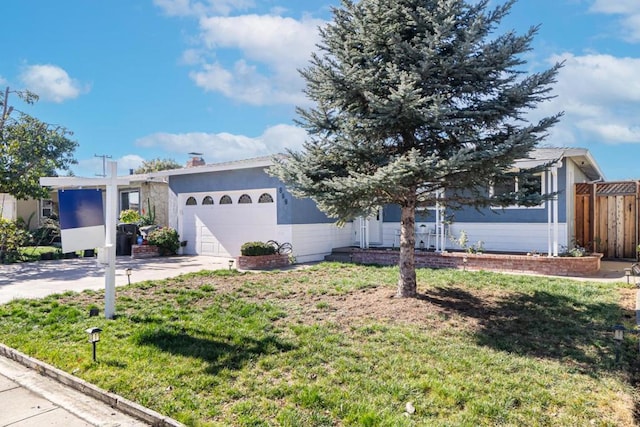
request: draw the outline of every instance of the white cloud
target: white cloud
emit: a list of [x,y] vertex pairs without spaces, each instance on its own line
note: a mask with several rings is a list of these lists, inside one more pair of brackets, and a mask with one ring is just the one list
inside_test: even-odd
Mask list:
[[612,14],[627,14],[640,13],[640,3],[636,0],[596,0],[591,7],[590,10],[594,12]]
[[44,65],[34,65],[26,67],[20,76],[20,79],[27,88],[38,95],[40,99],[60,103],[68,99],[74,99],[87,90],[87,88],[82,86],[77,80],[71,78],[65,70],[55,65],[46,64]]
[[189,152],[200,152],[208,163],[214,163],[263,156],[283,152],[285,148],[299,149],[306,138],[306,132],[298,127],[283,124],[268,128],[262,135],[255,138],[227,133],[199,133],[195,132],[180,134],[158,133],[146,136],[136,141],[137,146],[147,148],[155,148],[171,153],[185,154]]
[[4,86],[5,85],[9,82],[4,78],[1,75],[0,77],[0,85]]
[[565,65],[558,75],[558,81],[554,88],[554,93],[558,96],[551,101],[545,103],[532,114],[532,118],[564,111],[565,115],[552,131],[548,142],[558,146],[584,144],[588,141],[612,144],[629,143],[640,143],[640,130],[637,119],[640,115],[640,72],[640,58],[621,58],[608,55],[588,55],[580,56],[566,53],[549,59],[551,63],[564,59]]
[[254,0],[207,0],[203,1],[181,0],[154,0],[154,4],[163,10],[166,15],[173,16],[199,16],[211,14],[218,14],[227,15],[234,10],[243,10],[254,6]]
[[622,33],[623,37],[628,41],[634,43],[640,42],[640,2],[637,0],[597,0],[591,5],[590,12],[617,15],[622,15],[620,20]]
[[241,52],[241,59],[237,60],[231,65],[224,65],[221,61],[211,64],[204,64],[200,70],[191,72],[191,77],[197,85],[208,91],[218,92],[229,98],[254,105],[293,104],[299,105],[306,102],[306,98],[303,94],[304,83],[297,70],[303,67],[308,63],[311,54],[319,40],[318,29],[325,22],[317,19],[305,18],[299,21],[291,18],[271,15],[244,15],[232,17],[210,17],[200,19],[201,37],[204,46],[212,50],[236,49]]

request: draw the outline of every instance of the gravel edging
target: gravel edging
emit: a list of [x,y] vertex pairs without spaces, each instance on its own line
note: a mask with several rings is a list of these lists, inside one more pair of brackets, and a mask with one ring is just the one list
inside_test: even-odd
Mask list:
[[0,343],[0,356],[3,356],[54,380],[106,404],[128,415],[150,424],[155,427],[185,427],[182,423],[115,394],[102,389],[94,385],[43,362],[28,356],[12,348]]

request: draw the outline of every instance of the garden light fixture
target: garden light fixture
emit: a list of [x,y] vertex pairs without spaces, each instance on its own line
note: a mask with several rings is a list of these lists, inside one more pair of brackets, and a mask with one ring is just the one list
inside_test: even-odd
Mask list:
[[89,328],[85,330],[88,335],[88,340],[91,344],[92,342],[93,352],[93,360],[95,363],[96,359],[96,343],[100,341],[100,332],[102,332],[101,328],[94,327],[93,328]]
[[623,325],[619,324],[618,324],[613,327],[614,335],[614,339],[616,342],[620,342],[624,340],[624,333],[626,329]]
[[233,266],[234,262],[233,258],[232,260],[231,258],[228,262],[229,270],[231,270]]
[[132,270],[131,268],[127,268],[125,271],[128,279],[128,285],[132,284],[131,283],[131,281],[130,277],[131,279]]

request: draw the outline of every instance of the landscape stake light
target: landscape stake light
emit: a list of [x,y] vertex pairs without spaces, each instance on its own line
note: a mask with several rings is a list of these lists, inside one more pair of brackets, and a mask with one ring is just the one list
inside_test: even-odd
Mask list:
[[620,360],[621,352],[620,350],[621,344],[624,339],[624,333],[626,329],[623,325],[619,324],[618,324],[613,327],[614,335],[614,340],[616,344],[616,348],[615,361],[617,364]]
[[232,260],[231,258],[228,262],[229,270],[231,270],[233,266],[234,262],[233,258]]
[[131,268],[127,268],[125,271],[128,279],[128,283],[129,285],[131,284],[131,280],[130,277],[131,279],[132,270]]
[[93,351],[93,360],[95,363],[96,359],[96,343],[100,341],[100,332],[102,332],[101,328],[99,328],[95,327],[86,329],[86,333],[88,334],[89,338],[89,342],[92,343]]

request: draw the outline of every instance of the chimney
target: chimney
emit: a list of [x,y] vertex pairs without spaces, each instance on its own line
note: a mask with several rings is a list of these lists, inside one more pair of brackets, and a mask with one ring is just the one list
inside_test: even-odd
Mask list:
[[192,156],[187,162],[186,167],[189,168],[191,167],[202,166],[206,164],[204,160],[201,156],[202,156],[202,153],[195,153],[193,152],[188,154]]

